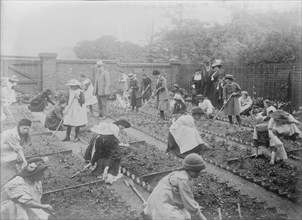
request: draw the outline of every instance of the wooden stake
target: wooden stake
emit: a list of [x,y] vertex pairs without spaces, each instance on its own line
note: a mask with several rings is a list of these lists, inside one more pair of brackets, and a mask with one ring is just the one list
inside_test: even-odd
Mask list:
[[218,208],[219,220],[223,220],[222,219],[221,209],[219,208]]
[[238,208],[239,217],[241,220],[242,217],[241,212],[240,203],[237,204]]

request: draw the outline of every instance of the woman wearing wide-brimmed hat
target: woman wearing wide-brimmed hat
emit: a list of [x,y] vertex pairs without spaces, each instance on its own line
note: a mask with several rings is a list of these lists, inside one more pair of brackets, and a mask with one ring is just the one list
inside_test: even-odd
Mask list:
[[[85,170],[94,165],[97,164],[96,168],[91,173],[99,178],[104,178],[106,181],[111,183],[119,177],[121,158],[121,153],[119,148],[120,140],[119,142],[120,134],[124,128],[130,128],[130,124],[125,118],[121,118],[113,123],[100,123],[91,129],[92,133],[93,132],[97,134],[91,139],[84,156],[84,159],[89,162],[85,167]],[[103,174],[103,176],[100,175]]]
[[229,122],[232,126],[233,125],[233,121],[232,116],[235,116],[238,122],[239,126],[241,126],[240,111],[239,103],[238,98],[239,97],[241,96],[241,89],[239,85],[232,80],[234,80],[232,75],[228,74],[225,77],[226,84],[224,85],[223,90],[223,98],[225,107],[224,108],[224,114],[228,116]]
[[160,112],[160,118],[165,121],[165,117],[164,113],[165,111],[169,111],[169,94],[167,86],[167,82],[164,76],[161,75],[160,71],[156,70],[155,69],[152,73],[157,79],[156,85],[156,89],[154,92],[154,93],[157,97],[157,102],[156,107]]
[[43,112],[47,104],[47,102],[51,103],[54,107],[55,103],[51,101],[49,96],[54,93],[49,89],[47,89],[44,91],[39,93],[31,99],[29,107],[28,107],[31,112]]
[[142,103],[140,90],[138,81],[135,74],[131,73],[128,76],[129,80],[130,80],[128,89],[130,94],[130,98],[132,110],[134,110],[136,107],[136,111],[138,111],[138,108],[142,106]]
[[70,87],[69,93],[68,104],[64,118],[63,124],[67,126],[67,128],[66,137],[62,140],[65,141],[70,141],[70,135],[72,126],[73,127],[75,127],[75,137],[74,141],[76,142],[79,141],[79,136],[78,138],[79,132],[81,127],[86,125],[88,121],[87,116],[87,110],[85,102],[85,98],[84,93],[80,86],[82,85],[78,80],[74,79],[73,79],[69,81],[66,85]]
[[196,130],[195,121],[199,121],[204,114],[204,112],[200,107],[196,107],[192,109],[192,113],[190,114],[180,116],[170,127],[168,137],[168,144],[166,152],[171,152],[179,157],[183,157],[188,154],[194,152],[199,153],[202,148],[209,145],[201,138],[197,129]]
[[277,110],[271,114],[271,117],[268,123],[268,129],[272,130],[272,131],[276,136],[295,141],[298,139],[301,141],[302,139],[302,134],[297,125],[299,125],[302,123],[297,120],[290,114],[282,110]]
[[253,102],[249,95],[247,91],[242,91],[241,94],[242,94],[240,98],[239,96],[238,102],[239,100],[240,108],[240,115],[244,115],[249,116],[250,114],[251,109],[252,111],[252,106]]
[[85,98],[85,102],[86,106],[89,106],[90,112],[92,115],[93,113],[93,111],[92,106],[97,103],[97,99],[96,96],[93,95],[93,88],[94,90],[92,83],[89,78],[87,78],[85,74],[81,74],[80,76],[82,84],[83,84],[82,88],[84,92]]
[[144,219],[167,219],[171,220],[175,219],[180,220],[184,220],[197,219],[206,220],[205,216],[201,213],[201,208],[198,203],[194,200],[193,189],[193,179],[198,177],[201,171],[205,169],[205,162],[201,156],[193,153],[186,156],[183,162],[181,171],[175,171],[171,173],[159,181],[159,182],[152,192],[147,201],[146,206],[144,210]]
[[3,186],[1,202],[1,219],[28,220],[47,220],[50,216],[55,214],[53,208],[48,204],[41,204],[42,190],[42,183],[44,172],[47,168],[47,166],[42,158],[37,157],[32,159],[28,160],[28,165],[16,176]]

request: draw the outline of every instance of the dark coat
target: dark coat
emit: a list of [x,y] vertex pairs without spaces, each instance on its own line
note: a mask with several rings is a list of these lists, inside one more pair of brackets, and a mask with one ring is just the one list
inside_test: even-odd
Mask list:
[[173,109],[173,114],[184,114],[186,111],[186,107],[185,103],[181,102],[176,102]]
[[43,92],[42,92],[34,96],[30,102],[29,110],[33,112],[40,112],[44,111],[44,110],[46,106],[47,102],[49,102],[53,105],[55,104],[52,102],[47,94]]
[[144,99],[149,100],[152,94],[151,82],[152,82],[150,78],[148,77],[143,77],[142,82],[142,97],[144,100],[146,100]]
[[142,103],[141,105],[141,94],[139,88],[138,80],[136,79],[131,79],[129,85],[130,92],[131,106],[134,106],[141,107]]
[[[240,115],[240,111],[239,102],[238,98],[241,96],[241,90],[240,86],[236,83],[233,82],[232,84],[225,84],[225,86],[223,88],[223,100],[227,101],[226,100],[229,99],[229,101],[228,102],[225,106],[224,111],[225,115]],[[231,97],[230,100],[229,97],[230,97],[232,93],[236,93],[236,95]]]
[[[60,105],[56,105],[53,110],[52,110],[47,114],[45,122],[45,127],[51,130],[56,130],[60,123],[63,118],[63,109]],[[59,129],[59,130],[61,129],[62,130],[63,128],[62,123]]]

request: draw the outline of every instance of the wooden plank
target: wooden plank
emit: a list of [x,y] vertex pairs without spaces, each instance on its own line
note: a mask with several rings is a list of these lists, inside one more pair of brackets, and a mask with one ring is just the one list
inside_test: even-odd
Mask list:
[[66,150],[57,152],[43,154],[37,155],[33,155],[26,157],[27,160],[34,157],[39,157],[52,156],[58,154],[72,154],[72,150]]

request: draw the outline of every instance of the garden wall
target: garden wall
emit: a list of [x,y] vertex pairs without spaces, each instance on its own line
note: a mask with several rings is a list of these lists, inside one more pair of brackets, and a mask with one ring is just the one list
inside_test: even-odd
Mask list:
[[[38,90],[43,90],[47,88],[53,89],[66,89],[65,85],[70,78],[79,79],[80,74],[86,74],[93,82],[95,77],[95,70],[94,66],[97,60],[58,60],[56,53],[42,53],[37,57],[9,57],[1,56],[1,76],[17,75],[21,80],[20,87],[22,87],[21,91],[32,93]],[[250,66],[239,66],[231,64],[224,64],[223,67],[225,74],[233,74],[237,83],[242,87],[242,89],[248,91],[251,95],[264,97],[274,100],[286,101],[291,100],[295,108],[302,106],[302,93],[301,86],[302,82],[301,63],[296,64],[282,64]],[[175,82],[182,87],[189,90],[194,71],[198,66],[190,64],[180,64],[177,60],[172,60],[168,63],[118,63],[114,60],[104,60],[105,68],[110,73],[111,83],[111,90],[114,91],[121,71],[128,73],[132,72],[136,74],[140,82],[143,73],[149,75],[153,82],[152,89],[154,89],[155,79],[152,75],[153,69],[158,69],[167,78],[169,90]]]

